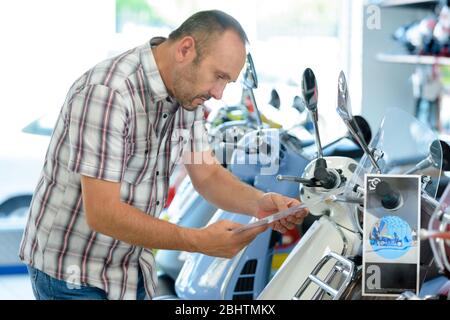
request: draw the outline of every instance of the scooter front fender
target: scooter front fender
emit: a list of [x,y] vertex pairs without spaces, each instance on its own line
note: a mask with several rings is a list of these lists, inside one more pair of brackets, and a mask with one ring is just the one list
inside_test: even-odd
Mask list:
[[[257,300],[288,300],[293,298],[301,286],[306,280],[323,256],[332,251],[342,255],[346,253],[349,249],[349,244],[339,226],[324,215],[311,226],[287,258],[281,267],[258,297]],[[304,293],[301,299],[311,299],[317,288],[310,287]],[[324,279],[333,266],[332,264],[326,264],[319,274]]]

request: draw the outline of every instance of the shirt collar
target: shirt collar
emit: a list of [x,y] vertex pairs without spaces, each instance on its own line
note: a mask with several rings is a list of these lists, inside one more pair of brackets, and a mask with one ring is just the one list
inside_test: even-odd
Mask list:
[[151,48],[158,45],[167,39],[163,37],[153,37],[145,46],[141,53],[141,59],[143,66],[145,74],[149,82],[150,90],[155,102],[159,101],[163,101],[165,111],[174,111],[178,108],[178,104],[174,97],[170,96],[164,83],[158,68]]

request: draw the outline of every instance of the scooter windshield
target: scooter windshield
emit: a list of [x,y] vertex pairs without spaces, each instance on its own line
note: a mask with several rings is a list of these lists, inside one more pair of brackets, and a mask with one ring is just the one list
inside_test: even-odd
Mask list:
[[422,175],[424,184],[423,192],[430,198],[435,198],[440,179],[442,167],[442,148],[437,136],[427,125],[421,122],[408,113],[399,109],[388,109],[377,133],[369,144],[369,148],[372,152],[381,172],[378,172],[366,154],[362,157],[350,180],[346,185],[344,192],[346,196],[355,196],[356,188],[364,186],[364,174],[369,173],[396,174],[411,174]]

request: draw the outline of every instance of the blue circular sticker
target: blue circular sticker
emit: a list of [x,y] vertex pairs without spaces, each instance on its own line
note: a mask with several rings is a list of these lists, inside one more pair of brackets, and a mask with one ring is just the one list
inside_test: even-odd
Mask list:
[[396,216],[385,216],[374,224],[370,232],[369,241],[375,253],[384,258],[389,259],[396,259],[406,254],[412,245],[412,232],[410,226],[402,219]]

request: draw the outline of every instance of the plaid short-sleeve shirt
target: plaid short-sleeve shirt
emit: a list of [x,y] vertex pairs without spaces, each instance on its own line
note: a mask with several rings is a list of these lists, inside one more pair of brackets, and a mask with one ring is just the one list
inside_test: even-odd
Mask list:
[[55,278],[76,284],[86,284],[106,290],[109,299],[135,299],[138,279],[138,267],[142,270],[147,294],[153,298],[157,281],[155,264],[151,249],[134,246],[94,231],[87,226],[81,191],[81,175],[121,183],[120,197],[123,202],[133,206],[152,216],[158,216],[166,201],[171,173],[183,150],[204,151],[209,149],[202,106],[195,111],[184,110],[167,92],[150,48],[162,42],[165,38],[153,38],[150,42],[100,63],[81,76],[71,87],[56,124],[45,159],[45,163],[30,206],[30,211],[19,254],[23,261]]

